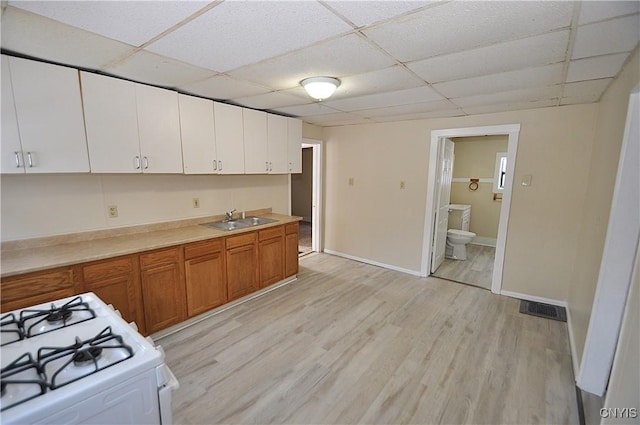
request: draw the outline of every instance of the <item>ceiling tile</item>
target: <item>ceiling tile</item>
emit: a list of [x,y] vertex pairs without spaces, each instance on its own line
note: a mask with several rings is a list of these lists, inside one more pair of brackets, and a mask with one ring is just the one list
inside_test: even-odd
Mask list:
[[402,115],[431,112],[438,110],[450,110],[456,107],[450,101],[445,99],[436,101],[416,103],[412,104],[378,108],[373,109],[359,110],[356,114],[366,117],[374,117],[387,116]]
[[267,109],[271,110],[280,107],[300,105],[299,104],[305,100],[297,96],[294,96],[285,92],[271,92],[254,96],[245,97],[232,99],[233,102],[246,107],[265,110]]
[[391,67],[365,73],[353,75],[341,78],[341,85],[331,98],[335,100],[344,98],[404,89],[424,85],[424,81],[417,77],[402,66],[398,65]]
[[569,38],[569,30],[563,30],[536,36],[447,55],[439,56],[407,64],[409,68],[430,83],[461,79],[537,66],[545,65],[560,62],[565,59]]
[[344,111],[352,111],[407,104],[424,102],[438,100],[442,100],[441,96],[428,86],[412,88],[396,91],[380,93],[334,101],[326,101],[325,104],[330,107]]
[[332,113],[341,112],[331,108],[330,108],[319,102],[313,102],[315,103],[302,104],[294,106],[282,107],[274,108],[273,111],[279,112],[285,114],[299,117],[304,116],[304,117],[318,115],[328,114]]
[[549,100],[543,100],[528,102],[523,102],[503,104],[489,105],[479,106],[464,108],[465,112],[470,115],[489,113],[504,112],[527,109],[532,109],[546,107],[552,107],[557,105],[557,99],[553,99]]
[[620,54],[608,55],[575,60],[571,61],[569,65],[566,81],[571,82],[612,77],[616,76],[622,67],[629,55],[628,53],[622,53]]
[[610,79],[593,80],[578,82],[568,83],[564,85],[563,94],[563,98],[586,96],[597,96],[598,100],[602,94],[611,82],[614,79],[608,78]]
[[276,2],[272,1],[231,1],[222,3],[185,25],[179,28],[148,47],[152,51],[217,71],[224,72],[269,58],[283,54],[351,30],[350,26],[317,2],[295,1]]
[[314,116],[305,116],[304,121],[312,124],[321,125],[349,125],[356,124],[371,123],[372,121],[368,119],[354,114],[344,113],[334,113],[330,114],[326,114]]
[[2,13],[1,32],[1,47],[5,49],[44,60],[91,69],[99,69],[105,64],[134,51],[131,46],[28,12],[8,6]]
[[560,102],[560,105],[566,105],[581,104],[598,102],[600,98],[600,95],[594,94],[587,94],[587,95],[568,97],[563,97]]
[[560,97],[562,86],[558,85],[548,87],[521,89],[481,95],[451,99],[454,104],[466,109],[470,107],[481,106],[493,104],[497,104],[518,103],[532,100],[534,101],[541,100],[556,99]]
[[210,2],[198,1],[99,1],[9,1],[12,5],[91,32],[136,46],[140,46],[162,32],[168,29],[207,5]]
[[573,4],[569,2],[461,2],[453,1],[434,7],[363,30],[366,35],[392,55],[403,62],[417,60],[439,55],[451,53],[547,32],[554,29],[568,27],[572,16]]
[[578,23],[580,25],[629,14],[640,12],[640,2],[636,1],[583,1],[581,4],[580,13]]
[[361,37],[355,34],[350,34],[345,36],[314,45],[299,51],[232,71],[229,75],[239,78],[247,79],[277,89],[287,89],[297,86],[302,79],[312,76],[328,76],[341,77],[389,67],[396,62],[373,47]]
[[636,14],[627,17],[614,19],[607,21],[581,26],[577,30],[572,55],[572,59],[576,59],[593,56],[624,52],[629,52],[634,49],[640,40],[640,15]]
[[220,100],[225,100],[261,94],[271,91],[264,87],[243,81],[237,80],[224,75],[218,75],[201,81],[179,86],[179,89],[189,93]]
[[556,64],[540,67],[532,68],[528,68],[516,71],[512,71],[466,79],[434,84],[433,87],[445,96],[449,98],[467,97],[482,94],[488,94],[530,87],[539,87],[552,86],[561,83],[562,78],[563,64]]
[[202,80],[213,75],[212,71],[200,68],[168,58],[148,52],[140,51],[124,60],[112,66],[103,68],[106,72],[129,79],[155,85],[170,87],[176,87],[196,81]]
[[462,109],[450,109],[448,110],[438,110],[429,112],[410,114],[406,114],[395,116],[381,116],[372,118],[373,121],[378,122],[389,122],[411,120],[430,119],[434,118],[455,117],[467,115]]
[[325,3],[338,13],[359,27],[371,24],[382,20],[386,20],[409,12],[437,2],[437,0],[433,1],[329,1]]

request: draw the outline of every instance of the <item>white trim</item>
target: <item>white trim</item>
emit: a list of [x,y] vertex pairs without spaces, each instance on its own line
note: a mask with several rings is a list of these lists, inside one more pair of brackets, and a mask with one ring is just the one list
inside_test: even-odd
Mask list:
[[[463,177],[455,177],[457,178],[452,178],[452,183],[470,183],[471,178]],[[494,180],[493,178],[479,178],[479,183],[489,183],[493,184]]]
[[512,189],[514,178],[515,162],[520,128],[520,124],[511,124],[509,125],[502,125],[478,127],[458,128],[431,131],[431,139],[428,169],[426,205],[426,211],[424,225],[422,259],[420,276],[429,276],[429,261],[432,249],[431,244],[433,232],[433,218],[435,214],[434,205],[435,177],[438,141],[439,137],[460,137],[508,134],[507,180],[506,178],[501,208],[491,289],[493,293],[499,294],[502,287],[502,275],[504,263],[506,240],[510,209]]
[[541,297],[531,295],[527,294],[509,291],[503,290],[499,294],[513,298],[530,301],[539,302],[551,305],[563,307],[567,308],[567,302],[558,300]]
[[312,251],[317,252],[322,252],[323,244],[322,245],[323,207],[322,201],[323,185],[323,141],[321,140],[302,138],[302,147],[311,147],[313,150],[313,173],[312,216],[310,220],[312,224]]
[[497,244],[497,240],[496,238],[486,237],[477,236],[473,238],[473,240],[469,243],[476,245],[493,247],[495,248]]
[[405,273],[416,276],[422,277],[421,273],[418,271],[403,268],[367,259],[360,257],[354,256],[336,251],[325,249],[324,251],[325,253],[349,259],[368,264],[400,272]]

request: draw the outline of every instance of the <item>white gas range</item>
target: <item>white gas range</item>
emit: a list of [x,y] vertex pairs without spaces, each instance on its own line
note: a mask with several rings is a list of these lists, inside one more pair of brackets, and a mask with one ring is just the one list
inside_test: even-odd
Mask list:
[[135,324],[127,324],[118,313],[92,293],[84,294],[4,314],[0,319],[2,345],[0,349],[1,373],[0,422],[5,425],[27,423],[42,424],[170,424],[172,420],[171,407],[171,392],[178,388],[178,382],[164,362],[164,351],[138,333]]

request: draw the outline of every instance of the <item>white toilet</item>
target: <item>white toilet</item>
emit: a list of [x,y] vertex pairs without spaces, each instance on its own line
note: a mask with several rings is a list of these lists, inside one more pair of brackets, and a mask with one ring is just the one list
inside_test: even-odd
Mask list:
[[448,258],[458,260],[467,260],[466,249],[466,244],[470,243],[476,235],[475,233],[456,229],[449,229],[447,232],[447,236],[445,252],[445,257]]

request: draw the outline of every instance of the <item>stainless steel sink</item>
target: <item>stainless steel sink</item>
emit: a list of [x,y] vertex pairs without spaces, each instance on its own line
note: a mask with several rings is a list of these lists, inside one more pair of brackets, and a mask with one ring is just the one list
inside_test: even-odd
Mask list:
[[246,217],[248,218],[235,220],[206,223],[201,225],[221,230],[228,231],[246,228],[275,222],[277,220],[268,219],[260,217]]

